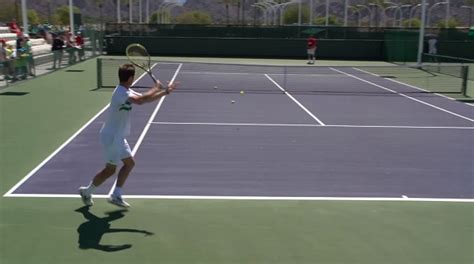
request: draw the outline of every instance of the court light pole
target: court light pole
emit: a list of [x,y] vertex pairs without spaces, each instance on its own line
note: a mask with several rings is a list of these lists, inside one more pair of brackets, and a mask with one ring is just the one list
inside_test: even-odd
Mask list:
[[160,23],[165,23],[166,17],[166,15],[164,14],[168,13],[168,21],[171,22],[171,11],[174,7],[181,6],[182,6],[182,3],[179,3],[175,1],[172,2],[168,0],[168,1],[163,2],[159,7],[160,21]]
[[447,2],[439,2],[435,4],[428,9],[427,19],[426,23],[429,28],[431,24],[431,22],[430,24],[431,20],[431,13],[434,8],[441,5],[445,5],[449,3]]
[[28,34],[28,24],[27,11],[26,0],[21,0],[22,18],[23,24],[23,32],[26,34]]
[[[368,5],[375,8],[375,25],[376,27],[380,26],[380,25],[385,23],[386,15],[385,17],[384,7],[379,4],[371,3]],[[379,19],[377,19],[378,15],[376,14],[379,14],[381,21],[381,23],[376,23],[379,22]],[[378,10],[380,7],[380,12],[378,12]],[[381,13],[381,17],[380,15]]]
[[348,10],[348,0],[345,0],[344,3],[344,27],[347,27]]
[[466,9],[470,10],[469,11],[469,18],[468,27],[471,27],[472,25],[472,14],[473,8],[472,6],[468,6],[465,5],[461,6],[461,8]]
[[120,8],[121,10],[120,5],[121,5],[120,0],[117,0],[117,22],[120,23],[121,23],[121,15]]
[[386,1],[386,2],[383,3],[391,5],[389,6],[384,9],[383,10],[384,19],[383,24],[385,27],[388,23],[388,20],[387,11],[391,9],[395,9],[393,15],[393,17],[392,26],[395,27],[397,22],[397,15],[399,12],[401,16],[401,9],[400,5],[395,3]]
[[139,0],[139,23],[142,23],[143,22],[142,17],[142,0]]
[[149,10],[149,0],[146,0],[146,8],[145,6],[146,10],[146,22],[149,23],[150,23]]
[[298,25],[301,26],[302,18],[302,0],[300,0],[298,4]]
[[400,8],[399,26],[400,27],[404,26],[403,25],[403,8],[409,7],[408,8],[409,11],[412,5],[408,4],[405,5],[401,5]]
[[74,15],[73,10],[73,0],[69,0],[69,9],[70,25],[70,31],[72,35],[73,38],[74,36],[74,18],[73,13]]
[[284,3],[278,4],[277,4],[272,7],[276,13],[277,20],[278,18],[278,10],[280,14],[279,17],[279,25],[283,25],[283,20],[284,10],[288,5],[293,4],[298,2],[292,1]]
[[447,29],[449,26],[450,10],[450,0],[446,0],[447,4],[446,11],[445,26]]
[[264,7],[260,5],[259,6],[257,2],[256,4],[254,4],[251,6],[257,9],[260,9],[262,11],[263,15],[263,24],[266,25],[267,23],[267,15],[265,7]]
[[132,8],[133,0],[129,0],[129,23],[133,23]]
[[417,66],[420,67],[422,66],[423,43],[424,39],[425,26],[426,16],[426,6],[427,8],[426,0],[422,0],[421,7],[421,20],[419,32],[418,52],[417,57]]
[[361,27],[360,26],[360,11],[356,8],[358,7],[349,5],[348,8],[349,9],[354,13],[357,13],[357,24],[356,22],[357,26]]
[[330,2],[329,1],[331,0],[326,0],[325,13],[325,25],[328,26],[329,24],[329,6]]
[[[415,13],[417,8],[421,6],[422,6],[422,4],[418,4],[413,7],[412,8],[410,11],[409,23],[409,27],[413,26],[412,25],[412,21],[414,14]],[[424,4],[427,5],[429,4]]]
[[357,5],[356,6],[360,8],[364,8],[367,9],[369,17],[369,27],[373,26],[372,25],[372,12],[368,6],[359,4]]
[[267,23],[271,25],[276,24],[275,19],[276,21],[276,15],[277,15],[274,7],[274,3],[271,1],[263,1],[255,4],[261,6],[265,8],[266,12],[272,16],[268,18],[268,19],[270,23]]

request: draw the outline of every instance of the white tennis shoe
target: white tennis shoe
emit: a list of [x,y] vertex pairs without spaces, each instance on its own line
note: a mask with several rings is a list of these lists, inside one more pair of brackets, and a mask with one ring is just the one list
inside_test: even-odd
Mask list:
[[87,206],[92,206],[94,203],[92,199],[92,196],[86,192],[87,188],[88,187],[80,187],[79,189],[79,193],[81,197],[83,203]]
[[124,201],[121,196],[111,195],[108,200],[109,203],[116,205],[120,207],[126,208],[130,207],[130,204]]

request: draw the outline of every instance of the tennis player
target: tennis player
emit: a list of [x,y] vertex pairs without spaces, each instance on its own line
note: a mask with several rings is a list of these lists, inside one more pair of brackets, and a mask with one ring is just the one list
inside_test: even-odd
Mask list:
[[115,173],[119,162],[122,161],[123,165],[119,170],[116,185],[112,194],[108,200],[111,203],[121,207],[129,207],[130,205],[122,199],[122,188],[135,164],[129,145],[126,139],[130,132],[131,125],[130,120],[130,115],[133,103],[139,105],[155,101],[175,90],[177,84],[175,83],[165,87],[159,81],[144,94],[137,93],[130,88],[134,81],[135,67],[131,64],[125,64],[119,67],[118,74],[120,83],[115,89],[113,93],[108,111],[108,116],[100,132],[100,139],[103,149],[105,160],[105,167],[99,172],[96,175],[87,187],[83,186],[79,188],[79,193],[84,204],[89,206],[93,205],[92,195],[96,187],[100,186],[104,182]]
[[315,54],[317,47],[317,40],[312,34],[307,40],[307,50],[308,60],[307,64],[314,64],[315,62]]

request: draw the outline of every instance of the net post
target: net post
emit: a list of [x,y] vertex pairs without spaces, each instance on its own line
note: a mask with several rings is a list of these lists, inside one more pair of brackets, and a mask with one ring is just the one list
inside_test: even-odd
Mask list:
[[102,87],[102,60],[101,58],[97,58],[96,60],[97,70],[97,89],[103,88]]
[[462,84],[462,95],[468,97],[467,92],[468,80],[468,76],[469,66],[465,65],[463,66],[461,66],[461,70]]

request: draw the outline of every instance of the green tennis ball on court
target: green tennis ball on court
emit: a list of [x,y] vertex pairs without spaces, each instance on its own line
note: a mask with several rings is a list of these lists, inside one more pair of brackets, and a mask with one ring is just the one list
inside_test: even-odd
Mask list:
[[241,95],[244,95],[244,91],[242,89],[240,92]]

